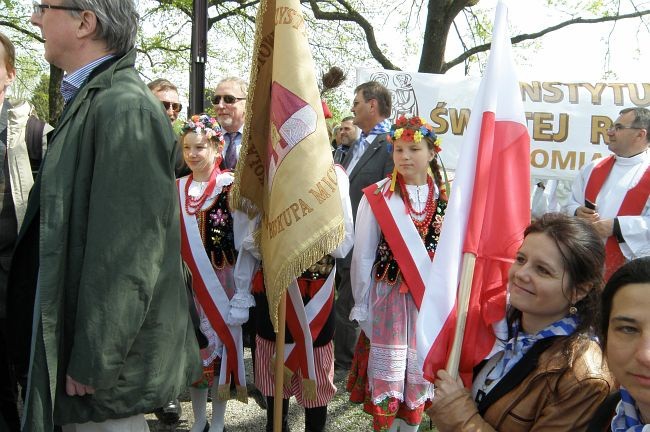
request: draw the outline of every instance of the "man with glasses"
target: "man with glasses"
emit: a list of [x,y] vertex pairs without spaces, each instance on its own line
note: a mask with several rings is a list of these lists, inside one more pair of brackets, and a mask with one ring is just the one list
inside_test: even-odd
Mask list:
[[[371,81],[360,84],[355,90],[351,110],[354,115],[353,122],[362,132],[361,136],[346,153],[342,163],[349,175],[351,204],[354,220],[362,196],[364,188],[386,177],[394,169],[392,155],[388,150],[387,137],[391,123],[387,120],[391,114],[392,100],[390,91],[379,82]],[[335,353],[335,367],[339,374],[350,369],[353,358],[355,346],[360,334],[358,323],[349,319],[354,303],[352,292],[350,272],[352,252],[351,250],[345,258],[337,260],[337,269],[340,275],[338,294],[335,305],[336,313],[336,330],[334,343]]]
[[182,389],[202,376],[198,346],[188,312],[188,301],[181,269],[178,200],[174,176],[174,150],[176,139],[168,118],[160,108],[160,103],[141,81],[134,67],[138,15],[134,0],[52,0],[35,6],[31,21],[43,33],[46,60],[66,72],[61,89],[66,104],[56,129],[52,132],[47,153],[28,202],[25,218],[17,242],[9,278],[9,297],[14,318],[8,331],[31,342],[28,384],[23,416],[23,431],[51,431],[62,425],[63,432],[110,431],[149,431],[144,415],[176,397]]
[[[178,87],[168,80],[163,78],[159,78],[147,84],[147,86],[152,92],[161,102],[169,119],[172,124],[178,119],[178,116],[182,109],[182,105],[179,101]],[[178,145],[175,167],[175,171],[176,179],[187,175],[191,172],[187,166],[183,158],[182,151]],[[180,417],[180,405],[174,404],[179,406],[178,417]],[[166,409],[172,406],[167,404]]]
[[573,182],[571,199],[564,208],[564,212],[592,222],[594,226],[606,244],[606,277],[610,275],[627,260],[650,254],[650,168],[649,134],[650,128],[650,110],[643,108],[627,108],[621,110],[612,127],[607,130],[608,148],[614,154],[596,160],[585,166]]
[[217,120],[225,131],[224,137],[225,143],[223,151],[223,160],[220,168],[234,170],[236,166],[240,150],[245,114],[245,108],[248,85],[245,81],[237,77],[229,77],[220,81],[217,86],[212,97],[212,102],[215,108]]
[[179,96],[177,87],[167,79],[159,78],[147,84],[147,86],[152,92],[161,102],[169,118],[172,123],[177,120],[178,116],[182,109],[182,105],[179,101]]

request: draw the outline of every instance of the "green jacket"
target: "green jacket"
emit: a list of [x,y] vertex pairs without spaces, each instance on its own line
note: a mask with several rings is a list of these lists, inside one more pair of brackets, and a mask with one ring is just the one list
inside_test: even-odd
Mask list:
[[[201,377],[201,365],[198,347],[188,313],[188,300],[181,273],[179,207],[174,180],[175,136],[159,102],[140,80],[134,68],[135,54],[134,49],[100,72],[95,71],[66,108],[52,138],[28,207],[24,226],[38,223],[37,215],[40,211],[38,284],[34,317],[35,330],[23,431],[53,431],[53,424],[79,423],[125,417],[149,411],[176,397],[184,387]],[[96,389],[95,395],[68,397],[65,392],[65,374]]]

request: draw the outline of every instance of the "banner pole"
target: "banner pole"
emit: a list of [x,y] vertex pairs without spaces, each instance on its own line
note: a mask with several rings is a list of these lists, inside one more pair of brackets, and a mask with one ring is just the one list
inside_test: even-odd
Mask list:
[[468,311],[469,302],[471,295],[472,283],[476,259],[475,255],[471,253],[464,253],[461,271],[461,277],[457,297],[457,317],[454,338],[452,348],[448,360],[446,370],[455,380],[459,374],[459,366],[463,340]]
[[278,330],[276,334],[276,347],[274,371],[275,375],[274,400],[274,413],[273,432],[282,432],[282,412],[283,398],[284,364],[285,332],[286,310],[286,290],[283,291],[278,308]]

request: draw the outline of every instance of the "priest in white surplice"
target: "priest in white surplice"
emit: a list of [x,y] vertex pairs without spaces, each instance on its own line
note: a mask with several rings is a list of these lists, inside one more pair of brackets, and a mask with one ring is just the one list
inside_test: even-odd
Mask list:
[[605,242],[607,251],[606,272],[607,277],[627,260],[650,254],[650,204],[648,199],[650,195],[650,149],[649,151],[650,110],[643,108],[626,108],[621,111],[613,126],[607,131],[609,140],[608,147],[614,154],[594,161],[584,167],[574,181],[570,200],[563,210],[568,214],[592,221],[596,229]]

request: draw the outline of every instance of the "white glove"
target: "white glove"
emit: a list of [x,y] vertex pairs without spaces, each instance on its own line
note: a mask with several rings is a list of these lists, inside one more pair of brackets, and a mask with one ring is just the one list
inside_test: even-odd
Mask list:
[[227,318],[226,323],[230,326],[234,326],[241,325],[248,321],[249,317],[249,308],[231,307]]

